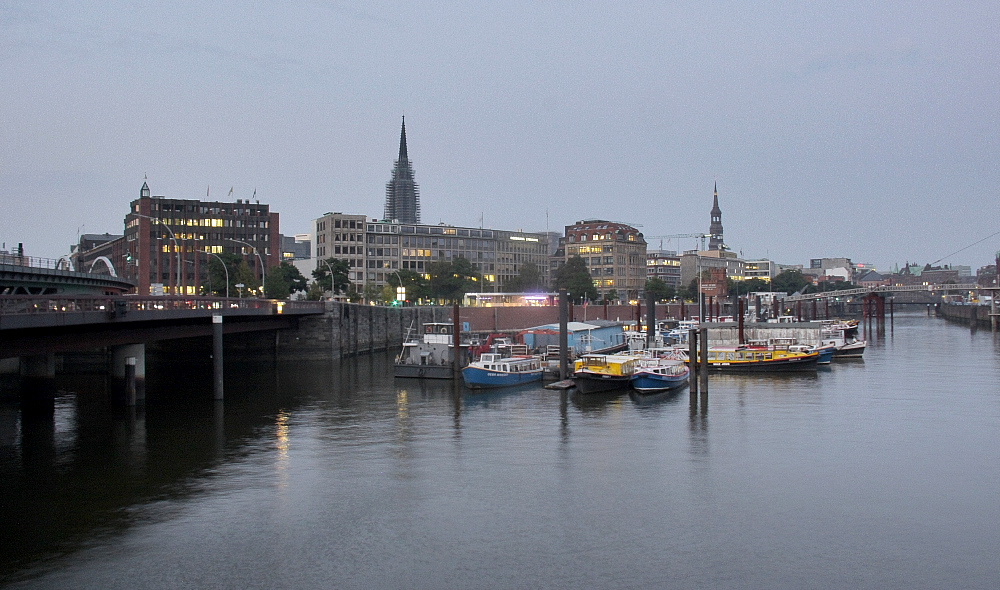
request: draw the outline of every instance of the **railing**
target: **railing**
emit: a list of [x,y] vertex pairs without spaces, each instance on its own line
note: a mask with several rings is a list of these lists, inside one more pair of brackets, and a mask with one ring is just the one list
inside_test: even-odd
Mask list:
[[0,253],[0,264],[54,270],[63,270],[68,271],[72,269],[66,258],[54,259],[29,256],[20,256],[15,254],[5,253]]
[[65,297],[35,295],[33,296],[0,296],[0,315],[89,312],[104,312],[115,315],[123,315],[130,311],[218,310],[222,311],[255,310],[273,314],[294,313],[322,313],[325,308],[324,301],[286,301],[242,298],[192,297],[79,296]]
[[978,284],[932,284],[928,285],[883,285],[875,287],[848,289],[789,296],[783,300],[787,302],[802,301],[836,297],[848,297],[856,295],[865,295],[871,293],[916,292],[951,291],[968,291],[982,289]]

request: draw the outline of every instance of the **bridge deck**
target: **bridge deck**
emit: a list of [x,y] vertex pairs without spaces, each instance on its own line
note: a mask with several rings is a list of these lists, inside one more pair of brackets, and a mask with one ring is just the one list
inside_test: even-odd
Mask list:
[[176,320],[189,320],[221,315],[225,317],[260,316],[298,316],[324,313],[324,303],[315,301],[282,301],[255,299],[232,299],[208,297],[73,296],[69,297],[46,296],[0,296],[0,331],[25,329]]

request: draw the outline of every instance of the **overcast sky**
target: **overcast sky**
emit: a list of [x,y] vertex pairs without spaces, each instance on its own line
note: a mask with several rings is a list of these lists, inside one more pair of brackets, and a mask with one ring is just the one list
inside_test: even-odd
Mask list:
[[[129,201],[137,197],[145,174],[153,194],[174,198],[216,199],[257,197],[280,213],[280,230],[287,235],[309,231],[309,221],[330,210],[381,216],[403,112],[425,222],[512,229],[557,231],[581,218],[602,218],[639,224],[646,236],[706,232],[716,179],[728,246],[745,255],[807,265],[811,257],[842,256],[879,265],[934,261],[1000,230],[997,196],[1000,185],[1000,22],[994,2],[552,2],[269,2],[219,5],[203,2],[0,2],[0,240],[46,258],[67,253],[78,233],[120,233]],[[982,267],[1000,247],[1000,234],[943,261]],[[692,248],[693,241],[663,240],[664,249]]]

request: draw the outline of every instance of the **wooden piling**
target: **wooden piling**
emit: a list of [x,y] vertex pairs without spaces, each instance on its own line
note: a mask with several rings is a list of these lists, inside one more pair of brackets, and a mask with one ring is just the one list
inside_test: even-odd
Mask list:
[[560,380],[565,380],[569,378],[568,361],[568,297],[565,289],[559,289],[559,368]]
[[700,387],[703,394],[708,393],[708,328],[701,328],[699,337],[700,353],[699,372],[700,382]]
[[689,341],[689,348],[688,352],[689,362],[689,388],[692,393],[698,393],[698,382],[697,378],[698,372],[698,329],[691,328],[688,335]]

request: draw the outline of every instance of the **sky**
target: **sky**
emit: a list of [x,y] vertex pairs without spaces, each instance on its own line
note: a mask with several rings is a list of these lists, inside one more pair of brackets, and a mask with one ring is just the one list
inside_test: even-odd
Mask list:
[[0,239],[8,249],[23,241],[27,254],[55,258],[67,253],[79,233],[122,233],[124,216],[146,177],[153,194],[176,198],[233,200],[254,195],[280,214],[281,233],[309,232],[310,221],[331,210],[380,217],[405,112],[409,153],[421,193],[422,222],[559,232],[579,219],[598,218],[638,225],[654,249],[691,249],[695,241],[652,236],[708,232],[713,184],[717,182],[727,245],[745,257],[808,265],[810,258],[843,256],[884,269],[907,261],[989,265],[1000,248],[1000,166],[1000,16],[989,2],[562,2],[247,2],[0,2]]

